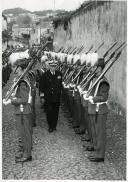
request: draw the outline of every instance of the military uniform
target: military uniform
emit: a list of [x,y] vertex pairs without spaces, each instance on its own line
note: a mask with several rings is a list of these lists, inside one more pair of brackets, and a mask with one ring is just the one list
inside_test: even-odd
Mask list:
[[96,86],[95,86],[90,95],[93,96],[93,102],[95,103],[88,103],[88,111],[91,124],[91,128],[93,141],[94,148],[96,151],[96,158],[100,158],[104,160],[105,155],[106,137],[106,124],[108,111],[107,102],[109,90],[109,84],[106,78],[102,78]]
[[19,134],[20,135],[23,147],[23,156],[24,158],[28,158],[31,156],[32,142],[32,108],[31,104],[32,100],[31,89],[31,85],[27,78],[21,79],[15,90],[15,98],[11,99],[11,104],[15,106],[15,114],[17,127]]
[[44,96],[46,103],[46,112],[48,124],[50,129],[56,129],[58,117],[60,101],[62,85],[62,76],[61,72],[57,71],[56,70],[54,74],[52,74],[50,70],[49,70],[45,72],[43,76],[41,86],[41,90],[44,94]]

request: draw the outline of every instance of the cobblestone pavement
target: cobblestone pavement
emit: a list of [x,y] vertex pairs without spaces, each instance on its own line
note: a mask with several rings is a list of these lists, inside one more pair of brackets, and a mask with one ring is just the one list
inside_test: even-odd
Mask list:
[[[33,137],[33,152],[32,150],[33,162],[24,163],[23,166],[20,164],[15,164],[14,157],[15,159],[15,155],[17,135],[15,125],[15,121],[13,117],[13,113],[14,113],[12,105],[3,106],[3,123],[2,127],[3,131],[3,149],[2,147],[3,152],[2,156],[3,158],[2,171],[3,175],[3,179],[28,179],[32,180],[45,179],[50,180],[48,179],[65,180],[67,179],[70,180],[122,180],[123,176],[117,170],[113,162],[109,160],[109,156],[108,153],[104,163],[93,163],[89,161],[87,157],[91,153],[84,151],[83,146],[82,148],[83,143],[80,139],[80,136],[76,135],[69,122],[68,113],[61,104],[59,118],[57,129],[57,131],[49,134],[47,130],[47,124],[45,116],[42,109],[39,108],[39,103],[37,97],[36,106],[37,117],[36,121],[38,126],[34,128]],[[11,80],[9,80],[8,84],[4,87],[3,92],[3,97],[6,92],[11,84]]]

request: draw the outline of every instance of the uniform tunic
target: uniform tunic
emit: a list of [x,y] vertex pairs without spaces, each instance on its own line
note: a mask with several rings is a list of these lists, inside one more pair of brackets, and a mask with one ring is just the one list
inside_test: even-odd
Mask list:
[[96,150],[96,156],[99,158],[104,158],[105,156],[106,137],[106,125],[108,110],[107,104],[106,102],[108,98],[109,88],[110,87],[108,82],[106,78],[104,76],[104,78],[100,80],[99,84],[97,84],[97,85],[94,89],[90,95],[94,96],[94,99],[93,97],[94,104],[88,103],[88,111],[90,118],[92,130],[93,140],[94,147]]
[[[24,80],[21,80],[17,87],[16,87],[15,91],[15,95],[16,99],[12,99],[12,103],[15,107],[15,111],[16,123],[19,134],[19,135],[21,138],[22,143],[24,151],[23,156],[23,157],[27,157],[31,156],[32,140],[32,114],[31,97],[31,90],[30,92],[31,87],[29,82]],[[21,106],[23,106],[23,110],[21,110]]]
[[47,119],[49,127],[50,128],[56,128],[58,117],[60,101],[62,85],[62,76],[61,72],[57,71],[56,70],[54,76],[48,69],[43,75],[41,87],[41,92],[45,93],[44,94],[44,96],[46,103],[46,111]]

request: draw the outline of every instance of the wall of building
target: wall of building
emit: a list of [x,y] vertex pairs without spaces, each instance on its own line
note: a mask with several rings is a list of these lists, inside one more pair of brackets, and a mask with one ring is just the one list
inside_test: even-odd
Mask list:
[[30,38],[29,43],[31,47],[33,44],[40,44],[41,32],[40,27],[38,26],[36,27],[30,31]]
[[[112,45],[114,41],[118,41],[120,43],[127,40],[127,2],[125,1],[115,1],[111,2],[106,2],[103,4],[87,11],[85,10],[79,12],[71,18],[70,22],[68,22],[68,26],[67,30],[64,30],[64,25],[62,24],[58,26],[55,30],[55,32],[54,41],[58,43],[59,46],[64,46],[68,45],[77,46],[84,45],[84,47],[88,49],[91,45],[93,45],[95,49],[99,45],[104,41],[104,45],[99,51],[99,56],[102,56],[108,48]],[[127,66],[126,57],[126,49],[124,49],[119,59],[118,60],[108,72],[107,75],[106,75],[109,81],[111,86],[110,93],[110,100],[112,104],[111,105],[119,114],[123,114],[121,113],[126,110],[126,64]]]

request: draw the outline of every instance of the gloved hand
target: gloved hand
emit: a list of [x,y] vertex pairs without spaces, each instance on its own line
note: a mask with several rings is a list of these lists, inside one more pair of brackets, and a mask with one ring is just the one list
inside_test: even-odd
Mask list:
[[84,100],[89,100],[88,96],[87,98],[87,93],[84,93],[83,96]]
[[7,99],[3,99],[3,104],[6,105],[10,104],[11,103],[11,99],[5,100]]
[[87,91],[82,91],[81,89],[81,94],[83,95],[87,95]]
[[40,97],[44,97],[44,93],[42,93],[41,92]]
[[93,96],[89,96],[89,102],[92,104],[94,104],[93,100]]
[[77,84],[71,84],[71,88],[74,88],[76,85]]
[[67,87],[65,88],[70,88],[69,84],[65,86]]

